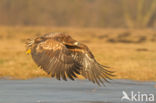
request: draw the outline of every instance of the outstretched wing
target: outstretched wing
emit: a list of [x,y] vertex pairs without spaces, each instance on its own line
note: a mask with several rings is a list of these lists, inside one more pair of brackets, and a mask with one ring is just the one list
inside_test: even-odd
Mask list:
[[72,58],[71,53],[63,44],[52,39],[48,39],[48,40],[43,41],[38,44],[37,44],[32,48],[32,52],[31,52],[33,60],[37,63],[36,64],[46,71],[49,75],[50,73],[52,77],[56,77],[59,81],[60,79],[61,78],[67,81],[67,77],[71,79],[72,81],[76,77],[75,73],[79,74],[80,70],[79,71],[80,65]]
[[112,73],[114,73],[110,71],[105,69],[105,68],[109,68],[107,67],[102,65],[97,62],[96,61],[94,58],[93,54],[91,52],[88,47],[83,44],[82,44],[78,47],[72,47],[68,48],[74,53],[72,53],[73,57],[78,63],[82,65],[81,72],[82,75],[86,78],[94,83],[97,83],[100,87],[100,84],[103,84],[104,86],[103,81],[107,81],[108,82],[107,78],[108,79],[112,79],[109,77],[113,76]]

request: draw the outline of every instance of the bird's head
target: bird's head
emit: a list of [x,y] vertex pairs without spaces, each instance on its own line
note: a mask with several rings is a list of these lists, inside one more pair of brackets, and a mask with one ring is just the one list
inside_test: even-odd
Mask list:
[[31,52],[32,45],[34,44],[34,39],[27,39],[25,43],[26,45],[26,54],[30,54]]
[[38,37],[34,39],[27,39],[26,44],[25,42],[26,46],[26,54],[30,54],[31,53],[31,49],[34,48],[32,47],[46,40],[46,39],[48,39],[43,36],[39,37]]

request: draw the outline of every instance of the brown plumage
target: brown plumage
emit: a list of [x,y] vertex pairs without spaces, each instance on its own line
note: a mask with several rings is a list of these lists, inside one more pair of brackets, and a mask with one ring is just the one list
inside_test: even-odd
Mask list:
[[42,36],[38,37],[34,39],[29,39],[26,44],[27,46],[27,50],[30,49],[32,57],[36,64],[44,70],[53,77],[56,77],[59,81],[62,77],[63,80],[67,80],[67,78],[71,78],[69,79],[73,80],[78,77],[77,76],[76,74],[80,74],[82,75],[90,81],[99,85],[104,83],[102,82],[105,81],[109,82],[108,81],[107,79],[112,79],[109,77],[113,76],[111,71],[105,69],[105,68],[109,68],[98,63],[95,59],[93,55],[87,46],[71,38],[72,37],[67,34],[63,33],[50,33]]

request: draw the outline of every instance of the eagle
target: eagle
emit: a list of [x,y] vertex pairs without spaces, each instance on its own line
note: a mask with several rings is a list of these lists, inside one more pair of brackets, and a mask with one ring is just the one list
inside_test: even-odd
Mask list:
[[104,81],[110,82],[109,81],[113,75],[113,72],[105,68],[109,68],[108,66],[104,66],[98,63],[89,48],[84,44],[75,40],[69,35],[67,33],[57,32],[51,32],[53,33],[48,33],[37,37],[33,39],[27,39],[26,44],[26,50],[28,54],[31,54],[32,58],[37,65],[39,67],[45,71],[52,77],[54,77],[59,80],[63,79],[63,80],[67,81],[67,79],[75,80],[79,74],[80,75],[81,75],[90,81],[100,86],[102,85],[100,84],[104,85]]

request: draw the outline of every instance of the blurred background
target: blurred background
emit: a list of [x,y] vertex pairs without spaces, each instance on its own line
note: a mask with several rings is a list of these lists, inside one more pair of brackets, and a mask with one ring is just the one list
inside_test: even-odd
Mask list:
[[104,65],[111,66],[110,70],[116,71],[116,75],[115,79],[151,80],[156,80],[156,24],[156,0],[0,0],[0,67],[0,77],[3,78],[20,79],[24,79],[38,77],[49,77],[45,72],[35,65],[30,56],[25,54],[25,45],[24,43],[27,38],[33,38],[37,36],[45,33],[54,32],[65,32],[71,35],[75,39],[87,45],[91,50],[99,62]]
[[109,28],[146,28],[144,27],[152,28],[156,28],[156,0],[38,0],[0,0],[0,25],[5,25],[14,26],[18,25],[27,26],[43,26],[72,27],[94,27],[98,28],[99,27],[104,28],[102,27]]

